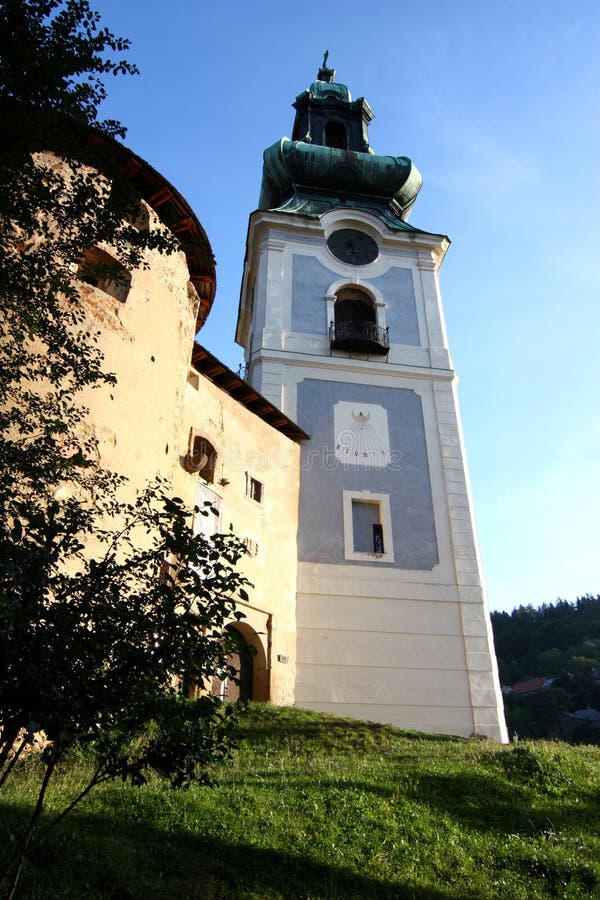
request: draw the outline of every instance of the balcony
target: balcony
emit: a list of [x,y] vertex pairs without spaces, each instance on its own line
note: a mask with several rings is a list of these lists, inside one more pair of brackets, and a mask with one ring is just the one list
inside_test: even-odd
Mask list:
[[329,339],[331,349],[335,349],[356,352],[386,355],[389,351],[389,328],[382,328],[371,322],[357,320],[335,323],[331,321],[329,329]]

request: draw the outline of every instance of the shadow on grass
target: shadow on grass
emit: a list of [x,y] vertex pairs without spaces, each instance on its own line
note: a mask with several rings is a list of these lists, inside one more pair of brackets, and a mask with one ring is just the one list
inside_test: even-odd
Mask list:
[[578,793],[576,803],[570,803],[567,796],[544,797],[545,802],[541,802],[539,791],[533,794],[522,785],[514,784],[498,776],[469,773],[436,774],[416,773],[393,784],[362,780],[342,775],[338,777],[317,776],[303,777],[286,774],[284,779],[277,770],[258,770],[250,775],[236,776],[236,784],[267,791],[273,805],[280,804],[280,797],[298,796],[319,798],[325,806],[334,807],[345,795],[378,798],[400,804],[407,802],[426,807],[431,813],[450,819],[479,833],[532,835],[545,833],[550,829],[556,831],[582,832],[595,831],[600,820],[600,801],[595,795]]
[[426,804],[429,808],[451,817],[458,822],[480,832],[486,831],[506,834],[544,832],[550,822],[558,832],[567,826],[570,832],[578,828],[584,832],[596,827],[600,817],[600,802],[589,794],[587,800],[579,793],[576,806],[569,803],[567,796],[545,797],[542,804],[539,792],[532,792],[522,785],[512,783],[499,777],[490,777],[471,772],[446,774],[421,774],[403,791],[407,799]]
[[[296,854],[291,847],[285,850],[230,843],[226,839],[206,838],[181,828],[167,831],[147,826],[76,812],[38,847],[24,869],[17,897],[104,898],[147,898],[205,900],[260,900],[319,900],[324,897],[339,900],[367,900],[373,898],[398,900],[481,900],[481,895],[461,887],[456,890],[398,880],[386,881],[362,875],[339,866]],[[0,827],[4,839],[9,820],[22,811],[14,807],[0,806]]]

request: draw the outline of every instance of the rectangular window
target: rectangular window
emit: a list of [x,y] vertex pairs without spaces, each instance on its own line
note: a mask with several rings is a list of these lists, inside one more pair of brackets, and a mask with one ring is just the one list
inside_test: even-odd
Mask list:
[[200,376],[198,372],[194,369],[190,367],[188,371],[187,382],[194,390],[198,391],[200,386]]
[[247,537],[242,538],[242,542],[245,546],[247,555],[251,557],[256,557],[259,551],[258,544],[254,539]]
[[222,502],[222,498],[200,481],[197,486],[196,493],[195,505],[200,510],[194,515],[193,534],[202,534],[204,537],[209,538],[220,531],[220,517]]
[[374,541],[374,530],[376,527],[381,531],[380,516],[380,505],[376,502],[365,502],[357,500],[352,500],[353,548],[355,552],[371,553],[376,552]]
[[394,556],[391,529],[390,499],[388,494],[377,494],[366,491],[359,492],[343,491],[344,534],[345,559],[362,560],[366,562],[394,562]]
[[246,473],[246,495],[258,503],[262,503],[263,497],[264,487],[263,483]]

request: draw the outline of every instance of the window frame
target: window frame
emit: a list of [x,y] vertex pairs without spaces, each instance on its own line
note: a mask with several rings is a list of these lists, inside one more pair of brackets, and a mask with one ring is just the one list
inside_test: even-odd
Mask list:
[[[250,473],[246,471],[246,497],[259,505],[263,505],[265,493],[265,484]],[[252,486],[254,485],[259,486],[260,490],[259,493],[260,495],[258,499],[255,495],[255,491]]]
[[[216,534],[221,532],[222,502],[223,498],[212,489],[206,482],[199,480],[196,486],[195,499],[195,505],[199,511],[194,514],[192,526],[193,536],[200,534],[208,541]],[[209,515],[203,515],[202,511],[207,511]],[[217,510],[216,514],[212,512],[212,509]],[[206,507],[210,501],[211,507]]]
[[[344,555],[345,559],[375,563],[391,563],[395,562],[392,533],[390,498],[389,494],[376,493],[368,491],[355,491],[343,490],[343,497]],[[353,502],[371,503],[379,506],[379,521],[382,527],[383,537],[384,553],[380,554],[374,552],[355,551],[354,546]]]
[[[386,303],[381,292],[372,285],[365,282],[361,279],[359,287],[364,294],[371,299],[375,309],[376,317],[376,325],[384,330],[387,326],[386,315],[385,311],[386,307]],[[357,284],[344,278],[331,284],[323,298],[326,303],[328,323],[335,322],[335,304],[341,291],[348,288],[352,288],[356,289]]]

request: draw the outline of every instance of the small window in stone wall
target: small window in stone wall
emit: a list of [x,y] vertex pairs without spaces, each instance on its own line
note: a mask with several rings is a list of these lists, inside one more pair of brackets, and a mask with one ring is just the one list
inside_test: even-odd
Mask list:
[[198,391],[200,386],[200,375],[193,367],[188,370],[187,382],[194,390]]
[[257,557],[259,550],[258,543],[253,539],[245,536],[242,540],[245,548],[246,554],[251,557]]
[[131,286],[131,273],[116,258],[106,251],[96,247],[91,247],[84,252],[79,262],[78,269],[79,276],[82,281],[97,288],[120,302],[126,302]]
[[207,483],[213,483],[217,457],[217,453],[211,442],[205,437],[191,428],[188,443],[188,451],[182,462],[184,469],[191,474],[196,474]]
[[141,200],[138,206],[133,208],[131,216],[129,218],[130,223],[139,231],[150,231],[150,223],[151,209],[145,201]]
[[264,492],[264,484],[252,476],[248,473],[246,473],[246,495],[258,503],[262,503]]

